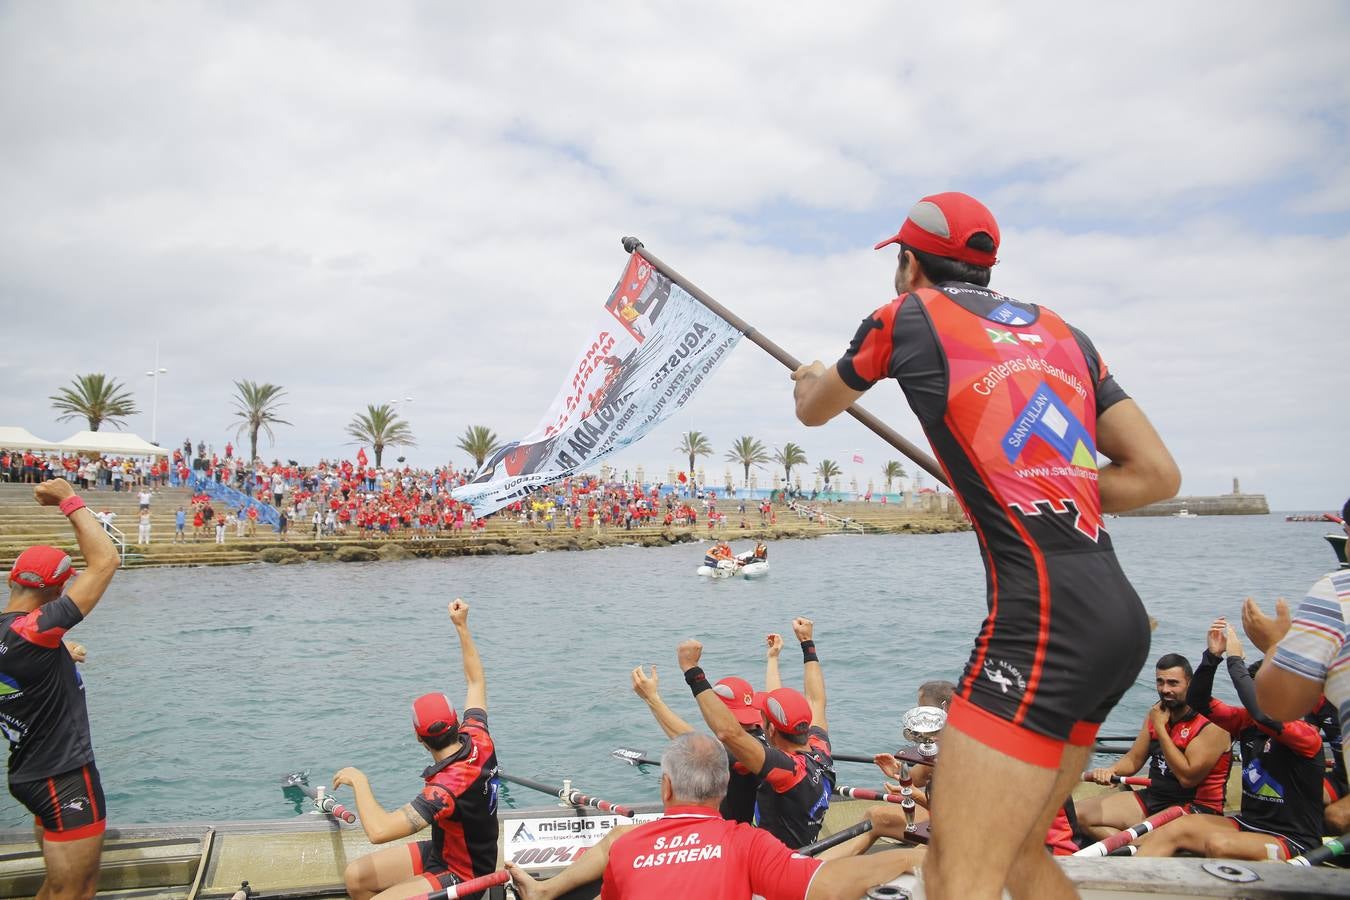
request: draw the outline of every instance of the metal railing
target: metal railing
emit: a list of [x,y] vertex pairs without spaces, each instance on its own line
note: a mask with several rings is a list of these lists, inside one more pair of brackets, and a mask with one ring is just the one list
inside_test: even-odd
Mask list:
[[816,507],[794,501],[789,501],[788,508],[793,511],[802,519],[809,519],[823,523],[828,522],[844,530],[855,530],[859,533],[866,533],[866,529],[863,524],[847,517],[843,517],[827,512],[821,507]]
[[204,493],[211,498],[236,506],[240,515],[251,507],[258,510],[258,523],[274,527],[279,527],[280,513],[271,505],[258,500],[229,485],[216,481],[202,472],[194,471],[186,481],[179,478],[176,471],[171,470],[171,483],[176,486],[184,486],[196,492]]
[[100,519],[100,524],[118,548],[119,560],[120,563],[125,563],[127,542],[125,533],[110,522]]

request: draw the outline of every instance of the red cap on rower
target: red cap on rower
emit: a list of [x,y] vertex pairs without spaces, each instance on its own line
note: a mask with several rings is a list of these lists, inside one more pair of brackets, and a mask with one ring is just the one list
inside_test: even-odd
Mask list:
[[770,722],[780,731],[793,734],[805,734],[809,729],[812,718],[812,711],[809,703],[804,695],[792,688],[781,687],[768,693],[765,703],[765,711]]
[[738,722],[743,725],[762,726],[761,708],[755,701],[757,694],[746,680],[731,676],[719,680],[713,687],[714,692],[732,712]]
[[[981,202],[966,194],[955,191],[926,196],[914,206],[897,234],[875,246],[877,250],[891,244],[900,243],[917,250],[983,267],[994,266],[1001,235],[995,217]],[[994,249],[986,252],[966,246],[971,237],[978,232],[986,233],[993,239]]]
[[458,717],[453,705],[444,693],[430,693],[417,698],[413,703],[413,720],[416,733],[422,737],[436,737],[458,727]]
[[63,551],[52,546],[38,545],[24,550],[15,561],[9,575],[9,582],[25,587],[38,589],[62,585],[74,574],[71,558]]

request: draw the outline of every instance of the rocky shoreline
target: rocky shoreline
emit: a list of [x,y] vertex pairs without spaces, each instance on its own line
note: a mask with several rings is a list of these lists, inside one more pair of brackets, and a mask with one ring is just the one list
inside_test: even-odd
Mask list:
[[[639,531],[577,532],[526,532],[514,535],[486,534],[477,537],[423,540],[319,541],[293,541],[282,544],[271,542],[249,548],[256,550],[256,561],[282,565],[310,562],[365,562],[422,558],[468,556],[519,555],[551,551],[579,552],[622,546],[660,547],[708,540],[708,533],[690,529],[660,529]],[[806,524],[789,524],[742,529],[718,530],[716,538],[730,542],[762,540],[766,542],[811,539],[842,532]],[[967,523],[935,518],[921,523],[906,522],[890,534],[936,534],[971,530]],[[238,552],[249,545],[236,543],[231,547]]]

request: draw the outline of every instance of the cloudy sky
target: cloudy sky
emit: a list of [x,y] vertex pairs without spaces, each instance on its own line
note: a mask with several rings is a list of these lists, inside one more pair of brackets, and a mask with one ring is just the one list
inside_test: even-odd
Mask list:
[[[1000,218],[1004,239],[993,287],[1051,307],[1091,334],[1121,383],[1145,408],[1180,461],[1186,493],[1222,492],[1235,474],[1279,508],[1336,508],[1346,497],[1347,260],[1350,256],[1350,6],[1343,3],[844,3],[743,3],[0,4],[0,420],[58,440],[84,425],[58,422],[47,398],[78,372],[105,372],[128,383],[142,409],[127,428],[151,436],[151,362],[160,343],[159,441],[225,443],[235,378],[285,385],[289,420],[265,455],[308,460],[351,453],[343,427],[364,405],[400,398],[419,441],[412,463],[465,462],[454,441],[467,424],[487,424],[506,440],[528,433],[549,403],[624,263],[619,236],[636,233],[660,256],[799,357],[837,359],[862,316],[891,298],[894,252],[872,252],[920,195],[953,188],[981,196]],[[794,422],[786,370],[745,342],[691,408],[616,461],[665,473],[682,429],[705,431],[716,450],[710,477],[735,436],[802,443],[811,461],[865,457],[843,469],[864,481],[896,454],[847,417],[810,431]],[[875,387],[865,404],[918,443],[921,433],[894,384]]]

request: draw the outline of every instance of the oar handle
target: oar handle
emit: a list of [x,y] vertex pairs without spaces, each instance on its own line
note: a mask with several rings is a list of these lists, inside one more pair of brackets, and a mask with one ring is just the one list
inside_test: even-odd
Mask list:
[[1119,832],[1101,841],[1083,848],[1071,855],[1079,857],[1109,856],[1114,851],[1129,844],[1146,834],[1185,814],[1186,810],[1180,806],[1172,806],[1160,812],[1127,830]]
[[1321,846],[1288,860],[1289,864],[1299,866],[1317,866],[1329,860],[1345,853],[1350,844],[1350,832],[1335,838],[1329,839]]
[[839,786],[834,789],[836,794],[849,799],[879,801],[902,805],[903,801],[902,795],[881,792],[869,789],[844,786]]
[[320,797],[317,789],[303,782],[296,782],[296,786],[313,801],[318,809],[323,812],[350,824],[354,823],[356,819],[355,815],[347,809],[332,796],[326,795]]
[[594,808],[604,812],[609,812],[627,818],[633,818],[637,813],[630,807],[585,795],[578,791],[572,791],[566,798],[568,802],[577,806]]
[[806,856],[814,856],[830,848],[845,842],[857,836],[871,831],[873,826],[871,820],[864,820],[855,825],[837,832],[829,837],[798,849],[797,853]]
[[[1140,776],[1133,776],[1111,775],[1109,781],[1112,784],[1140,786],[1147,787],[1151,786],[1151,778]],[[1085,782],[1096,782],[1089,773],[1083,773],[1082,780]]]
[[507,883],[510,879],[509,873],[503,870],[453,885],[438,891],[416,895],[412,900],[451,900],[487,890],[487,889]]
[[[891,754],[898,760],[913,764],[934,765],[937,757],[927,757],[922,754],[914,747],[906,747],[896,750]],[[841,753],[831,753],[831,759],[836,762],[849,762],[871,764],[875,763],[875,757],[857,754]]]

